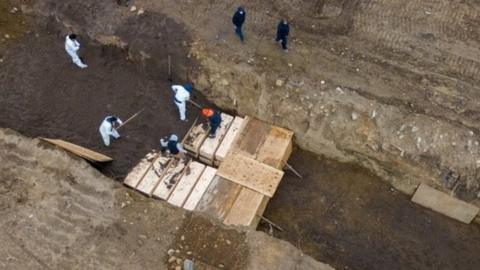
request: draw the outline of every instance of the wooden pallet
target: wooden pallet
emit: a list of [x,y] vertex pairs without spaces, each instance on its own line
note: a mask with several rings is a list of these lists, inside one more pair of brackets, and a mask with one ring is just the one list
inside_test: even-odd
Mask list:
[[[150,154],[150,158],[144,158],[130,173],[124,181],[125,185],[131,187],[148,196],[164,200],[171,204],[192,211],[202,212],[229,225],[243,226],[255,228],[269,200],[274,194],[283,175],[282,169],[292,150],[292,142],[293,133],[284,129],[270,125],[250,117],[242,118],[229,116],[222,113],[223,123],[215,139],[207,138],[208,130],[204,130],[200,124],[191,128],[184,141],[185,148],[193,154],[197,161],[189,160],[181,160],[163,156],[159,154]],[[212,165],[219,167],[218,171]]]

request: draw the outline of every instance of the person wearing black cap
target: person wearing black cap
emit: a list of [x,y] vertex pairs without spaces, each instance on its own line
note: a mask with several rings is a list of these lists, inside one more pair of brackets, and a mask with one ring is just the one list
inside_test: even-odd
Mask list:
[[233,16],[232,21],[235,26],[235,32],[239,37],[242,42],[244,41],[244,36],[242,31],[242,27],[245,21],[246,15],[246,13],[243,7],[238,7],[237,11],[235,12]]
[[278,42],[282,41],[281,42],[282,47],[285,52],[288,52],[287,44],[287,40],[289,33],[289,25],[286,19],[282,19],[278,25],[277,29],[277,33],[276,40]]
[[174,102],[178,108],[180,116],[180,120],[183,121],[187,121],[186,116],[186,103],[190,98],[190,94],[193,88],[191,84],[186,84],[184,85],[173,85],[171,86],[172,92],[173,90],[175,94],[174,98]]
[[121,119],[115,116],[107,116],[103,121],[99,127],[99,131],[102,137],[105,146],[109,146],[110,144],[110,137],[112,137],[117,140],[120,136],[116,129],[114,128],[115,124],[122,125],[123,123]]

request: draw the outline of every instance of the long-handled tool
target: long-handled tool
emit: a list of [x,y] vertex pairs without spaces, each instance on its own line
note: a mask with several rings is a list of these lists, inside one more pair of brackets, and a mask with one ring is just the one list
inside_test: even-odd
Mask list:
[[201,110],[202,108],[199,104],[191,100],[188,100],[188,102],[189,102],[199,109]]
[[298,177],[302,179],[303,178],[301,174],[300,176],[300,172],[299,174],[290,164],[286,163],[285,166],[290,170]]
[[136,117],[142,112],[146,109],[143,109],[139,111],[133,115],[129,118],[116,128],[117,130],[124,126],[130,121]]
[[171,55],[168,55],[168,79],[171,83],[173,79],[172,79],[171,64]]

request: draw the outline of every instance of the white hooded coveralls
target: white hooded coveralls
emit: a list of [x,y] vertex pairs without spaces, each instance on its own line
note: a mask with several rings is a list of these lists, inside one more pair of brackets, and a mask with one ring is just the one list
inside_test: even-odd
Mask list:
[[186,119],[186,103],[190,98],[190,94],[183,86],[179,85],[172,85],[171,89],[175,92],[175,95],[174,102],[178,108],[180,116],[180,120],[185,121]]
[[75,40],[70,39],[69,35],[67,35],[65,41],[65,49],[67,53],[71,56],[73,63],[74,63],[81,68],[85,68],[88,66],[87,65],[83,63],[77,54],[78,49],[79,51],[80,46],[79,42]]
[[[110,144],[110,136],[115,137],[113,138],[118,139],[120,136],[116,129],[113,126],[111,122],[106,120],[112,116],[109,116],[104,119],[99,128],[99,131],[102,137],[105,146],[109,146]],[[115,122],[119,124],[120,125],[124,124],[123,123],[117,116],[117,121]]]

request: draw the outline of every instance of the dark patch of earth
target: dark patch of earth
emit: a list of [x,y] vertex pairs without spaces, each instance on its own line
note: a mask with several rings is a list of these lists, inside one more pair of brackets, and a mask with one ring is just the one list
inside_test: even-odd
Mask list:
[[[168,79],[168,67],[166,60],[170,54],[175,62],[173,66],[173,83],[182,84],[186,82],[187,73],[178,67],[184,66],[194,71],[196,64],[187,57],[190,39],[182,26],[160,14],[150,14],[138,18],[138,22],[129,21],[125,28],[129,31],[121,34],[133,40],[137,37],[147,40],[149,52],[155,57],[138,62],[128,60],[128,52],[118,48],[99,44],[80,36],[79,40],[82,46],[80,54],[88,65],[87,69],[82,70],[74,65],[64,50],[64,39],[67,32],[51,19],[32,23],[34,27],[33,31],[8,49],[1,66],[0,79],[0,127],[14,129],[27,136],[55,138],[62,139],[114,157],[114,162],[100,167],[101,172],[121,180],[131,168],[148,152],[159,147],[159,139],[173,132],[182,137],[199,114],[199,110],[187,103],[187,123],[179,121],[178,111],[173,102],[173,93],[170,89],[171,83]],[[98,130],[100,124],[107,115],[116,115],[124,120],[143,108],[142,113],[120,130],[121,138],[113,142],[109,148],[104,146]],[[191,98],[201,104],[209,103],[195,90]],[[155,43],[157,35],[162,35],[162,41],[157,47]],[[131,46],[145,49],[145,44],[137,42]],[[150,33],[156,33],[149,40]],[[158,24],[151,23],[155,21],[163,22]]]
[[[480,227],[476,224],[466,225],[424,208],[411,202],[409,197],[394,190],[388,184],[359,166],[341,163],[316,156],[304,151],[296,150],[288,162],[305,177],[300,180],[288,170],[275,195],[269,203],[264,215],[283,228],[285,232],[274,231],[274,236],[287,240],[317,260],[328,263],[338,269],[382,270],[387,269],[476,270],[480,264]],[[262,223],[259,228],[269,232],[268,225]]]

